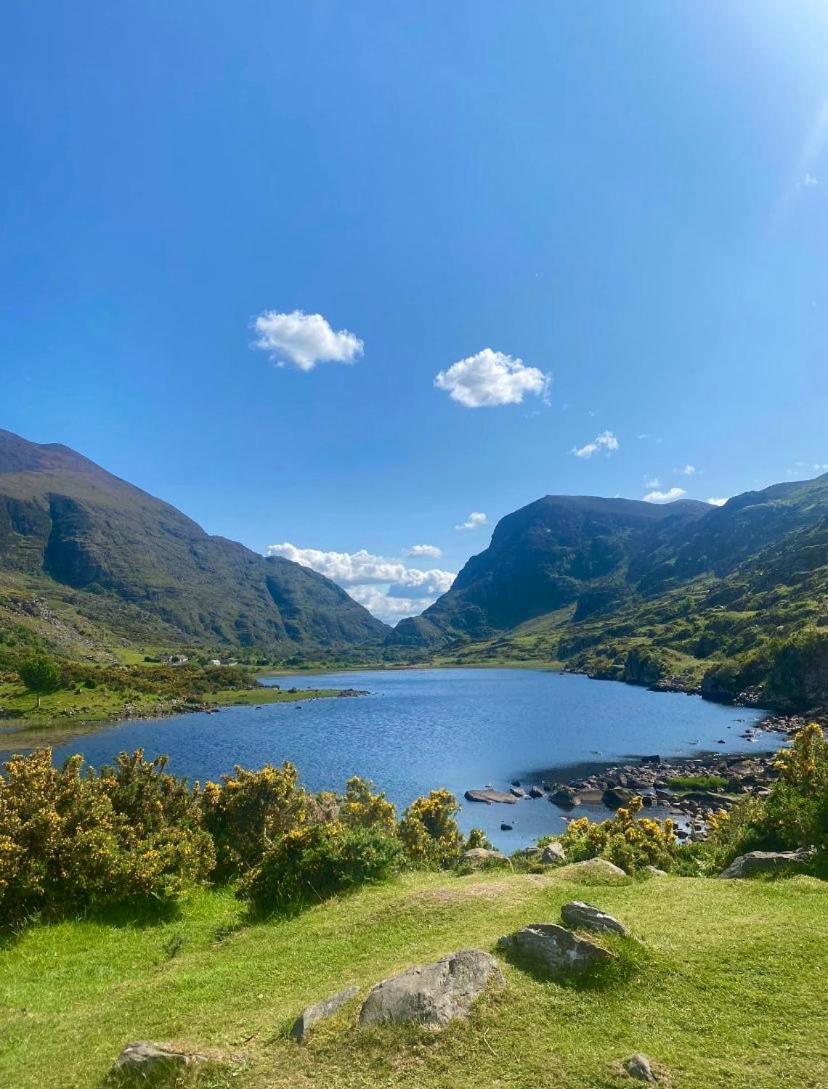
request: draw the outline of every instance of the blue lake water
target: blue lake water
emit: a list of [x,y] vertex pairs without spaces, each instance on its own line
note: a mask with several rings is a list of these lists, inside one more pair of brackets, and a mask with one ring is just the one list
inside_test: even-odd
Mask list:
[[[530,785],[544,777],[563,780],[588,769],[653,753],[666,757],[698,754],[706,750],[730,753],[774,748],[774,736],[753,745],[738,735],[761,718],[761,712],[712,704],[684,694],[656,693],[618,683],[592,681],[583,676],[521,669],[423,669],[277,677],[268,682],[303,688],[356,688],[368,691],[368,696],[223,709],[219,714],[187,714],[166,719],[127,721],[80,738],[55,750],[56,760],[79,751],[92,766],[110,761],[120,751],[142,747],[148,755],[169,754],[171,771],[197,779],[215,779],[238,764],[248,768],[290,760],[296,764],[306,785],[314,790],[341,788],[354,773],[374,780],[400,807],[433,788],[445,785],[462,800],[464,790],[489,784],[505,790],[513,778]],[[496,845],[512,851],[564,826],[563,812],[545,799],[520,801],[516,806],[463,803],[460,825],[484,827]],[[605,817],[605,811],[583,806],[577,814]],[[512,832],[500,832],[501,821],[515,824]]]

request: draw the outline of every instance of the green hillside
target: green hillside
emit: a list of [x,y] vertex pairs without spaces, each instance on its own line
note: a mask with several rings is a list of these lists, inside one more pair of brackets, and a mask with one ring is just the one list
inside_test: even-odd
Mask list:
[[17,626],[36,632],[48,642],[74,654],[129,644],[246,648],[287,655],[295,651],[320,654],[380,645],[388,629],[334,583],[313,571],[279,557],[264,558],[241,545],[209,534],[174,508],[110,474],[82,456],[60,445],[37,445],[0,430],[0,626],[7,630]]

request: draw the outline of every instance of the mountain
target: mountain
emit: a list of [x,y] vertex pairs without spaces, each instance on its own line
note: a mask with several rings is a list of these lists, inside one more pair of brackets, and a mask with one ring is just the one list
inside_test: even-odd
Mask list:
[[257,648],[287,654],[292,651],[325,652],[380,646],[389,629],[326,577],[281,557],[264,557],[233,541],[210,535],[175,508],[116,477],[64,445],[31,443],[9,432],[0,430],[0,604],[8,617],[38,617],[52,622],[53,632],[81,642],[111,635],[128,642]]
[[500,520],[488,548],[465,564],[450,590],[420,616],[404,620],[386,638],[389,651],[462,662],[486,660],[545,660],[597,676],[679,688],[702,688],[712,698],[732,699],[747,689],[756,689],[753,697],[780,706],[828,704],[828,474],[810,481],[786,483],[738,495],[719,508],[686,500],[662,506],[627,500],[549,495]]

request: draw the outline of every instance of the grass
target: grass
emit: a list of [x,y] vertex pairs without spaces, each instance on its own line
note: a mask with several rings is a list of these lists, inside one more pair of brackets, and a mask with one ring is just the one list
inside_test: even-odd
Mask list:
[[[804,876],[771,883],[674,878],[584,889],[564,869],[548,875],[417,875],[317,907],[293,919],[252,923],[229,890],[196,892],[177,915],[163,919],[110,918],[32,927],[0,951],[0,1084],[20,1089],[98,1089],[115,1055],[131,1039],[178,1042],[240,1056],[215,1083],[250,1089],[346,1089],[390,1085],[411,1089],[451,1089],[476,1083],[503,1087],[554,1086],[558,1089],[611,1089],[628,1083],[613,1064],[640,1049],[669,1069],[674,1089],[776,1089],[781,1083],[811,1089],[825,1085],[825,973],[828,962],[828,885]],[[499,935],[531,921],[556,921],[563,900],[586,897],[626,921],[645,949],[635,976],[595,989],[566,987],[539,980],[506,963],[507,989],[484,997],[468,1023],[455,1023],[443,1032],[355,1028],[359,999],[315,1030],[306,1046],[288,1040],[285,1029],[303,1006],[353,982],[365,993],[374,982],[404,967],[471,945],[492,950]]]

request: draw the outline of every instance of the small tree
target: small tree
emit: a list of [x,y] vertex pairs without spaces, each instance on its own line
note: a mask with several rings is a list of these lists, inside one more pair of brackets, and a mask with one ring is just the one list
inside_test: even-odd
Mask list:
[[56,663],[48,657],[39,656],[31,659],[20,665],[18,671],[24,685],[37,696],[37,709],[41,708],[41,696],[55,691],[61,687],[61,673]]

